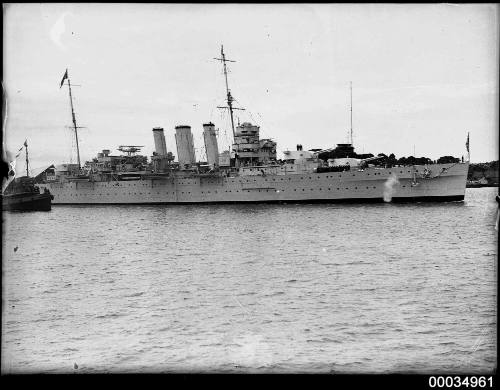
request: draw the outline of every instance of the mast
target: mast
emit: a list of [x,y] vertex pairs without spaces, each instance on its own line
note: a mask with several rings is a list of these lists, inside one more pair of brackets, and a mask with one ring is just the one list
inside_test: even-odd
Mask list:
[[223,63],[223,69],[225,77],[225,81],[227,97],[227,101],[228,107],[217,107],[220,108],[229,108],[232,129],[233,135],[233,140],[235,136],[234,118],[233,114],[233,110],[245,110],[241,108],[234,108],[232,104],[234,100],[232,96],[229,88],[228,83],[227,69],[226,62],[237,62],[235,61],[226,59],[225,54],[223,50],[223,45],[221,45],[221,58],[213,58],[220,61]]
[[68,70],[66,69],[65,77],[63,79],[63,83],[65,78],[67,78],[68,82],[69,91],[70,103],[72,118],[73,126],[75,134],[77,153],[78,167],[80,171],[81,168],[80,158],[79,147],[78,136],[77,129],[79,128],[76,123],[76,119],[74,109],[73,103],[71,86],[70,79],[68,74]]
[[26,152],[26,176],[29,177],[29,161],[28,152],[28,148],[27,139],[24,144]]
[[353,146],[353,136],[352,115],[352,80],[350,83],[350,136],[351,146]]

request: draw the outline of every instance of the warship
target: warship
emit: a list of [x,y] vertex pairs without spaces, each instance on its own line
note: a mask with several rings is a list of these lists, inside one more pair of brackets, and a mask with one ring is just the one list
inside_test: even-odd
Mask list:
[[351,88],[351,122],[350,143],[338,144],[335,148],[306,150],[299,144],[295,150],[285,150],[282,159],[277,158],[277,143],[271,139],[260,139],[260,126],[247,122],[235,124],[233,111],[240,108],[233,107],[234,100],[228,82],[227,62],[235,62],[227,59],[222,45],[219,60],[223,68],[227,106],[218,108],[228,109],[234,141],[229,149],[220,153],[215,125],[211,122],[202,124],[206,161],[196,161],[192,130],[188,125],[175,125],[175,135],[177,158],[166,147],[164,130],[161,126],[152,129],[155,150],[150,158],[140,154],[142,145],[122,145],[117,148],[122,153],[114,156],[109,149],[102,150],[91,160],[81,165],[78,142],[78,128],[75,117],[70,81],[67,68],[61,83],[68,86],[78,163],[53,165],[40,175],[39,186],[54,195],[53,204],[173,204],[275,202],[279,203],[318,202],[384,202],[464,201],[469,158],[450,163],[432,163],[417,165],[387,165],[382,155],[365,157],[355,154],[352,139],[352,83]]

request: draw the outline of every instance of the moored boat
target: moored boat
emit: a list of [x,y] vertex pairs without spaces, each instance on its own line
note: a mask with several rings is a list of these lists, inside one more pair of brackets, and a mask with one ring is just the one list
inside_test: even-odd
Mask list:
[[6,211],[50,211],[53,197],[48,189],[45,188],[41,194],[39,187],[34,185],[34,179],[30,177],[20,177],[20,178],[13,180],[8,186],[2,196],[2,209]]
[[[28,146],[27,141],[25,141],[24,145],[26,153],[26,175],[18,178],[12,178],[5,188],[2,193],[2,209],[5,211],[50,211],[52,202],[54,198],[49,189],[45,188],[40,193],[40,188],[35,183],[35,179],[29,176],[29,169]],[[10,175],[15,177],[15,172],[11,169]],[[22,149],[22,147],[17,156],[18,156]]]

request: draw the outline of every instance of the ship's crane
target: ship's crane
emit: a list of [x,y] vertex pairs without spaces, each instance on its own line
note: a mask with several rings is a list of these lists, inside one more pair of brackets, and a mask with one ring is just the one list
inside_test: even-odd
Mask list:
[[143,146],[131,145],[120,145],[118,148],[118,150],[122,152],[127,153],[128,156],[133,156],[136,152],[140,151]]

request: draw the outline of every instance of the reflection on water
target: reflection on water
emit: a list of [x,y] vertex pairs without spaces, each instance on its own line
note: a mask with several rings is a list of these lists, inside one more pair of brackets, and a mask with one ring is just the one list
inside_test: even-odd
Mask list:
[[467,189],[465,202],[444,203],[344,205],[335,204],[135,206],[55,206],[50,213],[4,213],[2,355],[2,372],[72,372],[76,361],[79,372],[162,372],[181,371],[294,372],[398,372],[491,371],[496,365],[496,320],[497,234],[494,230],[497,208],[494,188]]

